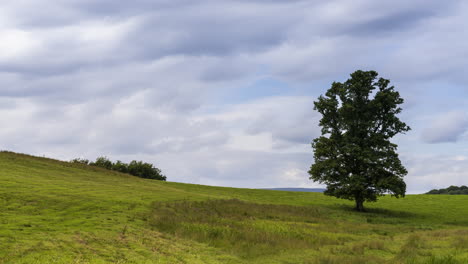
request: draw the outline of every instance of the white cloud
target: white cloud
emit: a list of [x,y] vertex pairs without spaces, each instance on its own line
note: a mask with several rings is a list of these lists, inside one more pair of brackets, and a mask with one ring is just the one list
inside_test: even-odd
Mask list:
[[445,188],[451,185],[455,185],[458,186],[467,184],[466,180],[468,176],[468,165],[466,161],[467,157],[443,155],[436,155],[426,154],[428,155],[412,156],[403,156],[404,162],[408,164],[408,168],[409,174],[405,179],[410,193],[423,193],[433,189]]
[[435,143],[456,142],[460,139],[463,134],[468,131],[468,114],[463,111],[455,111],[457,112],[452,112],[441,114],[433,119],[427,128],[423,131],[422,136],[423,140],[428,143]]

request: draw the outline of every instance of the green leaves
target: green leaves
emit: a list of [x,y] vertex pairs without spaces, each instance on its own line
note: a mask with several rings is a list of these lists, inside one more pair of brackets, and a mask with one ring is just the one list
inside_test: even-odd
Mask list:
[[311,179],[327,185],[326,194],[341,198],[355,200],[357,209],[363,209],[362,205],[363,201],[376,201],[378,196],[389,193],[397,197],[404,196],[406,188],[403,178],[407,173],[396,152],[398,146],[390,142],[391,138],[398,134],[409,131],[410,127],[400,120],[397,115],[402,111],[401,105],[404,101],[393,86],[389,87],[390,81],[382,78],[377,79],[378,74],[374,71],[357,71],[351,74],[351,78],[344,83],[334,82],[329,90],[314,103],[314,109],[323,115],[319,124],[322,128],[322,136],[314,140],[312,144],[315,161],[309,172]]

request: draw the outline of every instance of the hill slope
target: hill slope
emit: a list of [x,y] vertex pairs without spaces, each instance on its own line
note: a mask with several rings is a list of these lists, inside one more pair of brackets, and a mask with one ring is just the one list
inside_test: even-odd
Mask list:
[[269,190],[282,191],[286,191],[303,192],[318,192],[322,193],[326,190],[325,189],[319,188],[266,188],[263,190]]
[[0,152],[0,263],[386,263],[468,263],[468,196],[447,196],[411,195],[404,199],[383,198],[377,203],[368,205],[370,212],[363,214],[352,211],[352,202],[327,197],[320,193],[290,192],[214,187],[148,180],[91,167],[7,152]]

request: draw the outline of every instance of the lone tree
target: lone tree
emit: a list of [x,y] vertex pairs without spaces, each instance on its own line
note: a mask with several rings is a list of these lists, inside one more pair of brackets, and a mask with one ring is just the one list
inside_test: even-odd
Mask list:
[[407,173],[396,152],[398,146],[389,140],[397,134],[409,131],[411,129],[396,116],[403,110],[399,107],[404,101],[393,86],[389,86],[390,81],[382,78],[377,79],[378,73],[374,71],[363,71],[359,70],[351,74],[351,78],[344,83],[334,82],[324,96],[320,96],[314,104],[314,109],[323,115],[320,121],[322,136],[313,140],[312,146],[314,153],[315,163],[310,167],[310,179],[328,185],[325,194],[345,199],[355,200],[357,211],[364,211],[363,202],[368,201],[376,202],[379,196],[388,193],[396,197],[404,197],[406,190],[406,185],[403,178]]

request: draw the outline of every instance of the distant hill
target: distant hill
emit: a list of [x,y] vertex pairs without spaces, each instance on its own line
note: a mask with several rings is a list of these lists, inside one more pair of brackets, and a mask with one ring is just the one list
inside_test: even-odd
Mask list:
[[468,195],[468,187],[463,185],[464,186],[457,187],[459,186],[451,186],[447,188],[443,189],[434,189],[430,191],[427,193],[425,194],[439,194],[458,195]]
[[265,190],[269,190],[284,191],[302,192],[317,192],[322,193],[326,190],[322,188],[265,188]]

